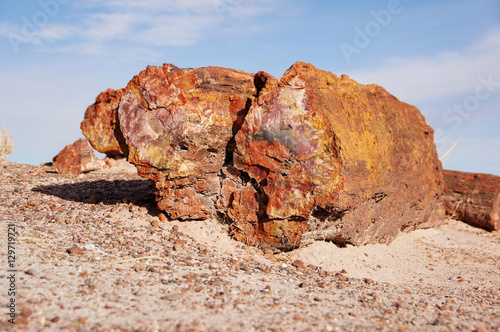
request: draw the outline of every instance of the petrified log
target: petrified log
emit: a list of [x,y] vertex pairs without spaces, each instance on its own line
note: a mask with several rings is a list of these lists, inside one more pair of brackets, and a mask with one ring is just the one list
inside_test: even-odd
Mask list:
[[53,159],[53,166],[60,174],[77,174],[92,171],[100,168],[104,165],[104,161],[97,159],[92,149],[86,140],[82,138],[67,146],[56,155]]
[[491,231],[500,229],[500,177],[495,175],[487,174],[463,172],[448,170],[444,170],[444,177],[445,187],[441,199],[444,205],[446,214],[451,217],[465,222],[473,226],[485,229]]
[[[433,130],[427,125],[418,109],[400,101],[381,87],[374,85],[363,86],[346,76],[340,77],[305,63],[296,63],[278,81],[269,80],[249,112],[241,129],[236,136],[237,147],[234,157],[234,167],[249,175],[259,207],[254,213],[260,222],[249,222],[243,218],[233,219],[233,231],[238,239],[257,243],[261,241],[278,246],[291,246],[303,239],[326,239],[341,243],[364,244],[372,242],[390,242],[401,229],[413,229],[431,218],[436,207],[436,199],[442,187],[441,164],[438,159],[433,140]],[[229,211],[241,209],[239,202],[236,207],[229,205]],[[251,196],[247,185],[244,192],[247,197]],[[249,199],[247,204],[255,206],[255,202]]]
[[104,153],[111,158],[122,158],[128,156],[128,149],[117,122],[117,114],[118,104],[123,93],[124,89],[116,90],[112,89],[108,89],[97,96],[95,103],[87,108],[85,115],[80,127],[83,133],[94,149],[99,152]]
[[235,70],[216,67],[182,69],[166,64],[162,67],[149,67],[131,80],[120,98],[116,119],[129,150],[128,159],[137,166],[139,174],[155,181],[158,206],[172,219],[202,219],[216,216],[230,224],[231,232],[236,238],[249,244],[291,249],[306,241],[322,239],[359,245],[378,242],[388,243],[402,230],[411,230],[431,223],[442,187],[442,171],[433,140],[433,131],[416,108],[400,101],[378,85],[360,85],[346,76],[340,77],[298,61],[278,80],[263,71],[255,75]]
[[186,220],[215,217],[217,213],[216,202],[221,194],[221,185],[227,150],[232,138],[239,129],[257,92],[254,82],[254,75],[240,71],[215,67],[192,69],[180,69],[170,64],[162,67],[150,66],[130,81],[121,99],[118,112],[120,126],[130,151],[128,159],[137,166],[139,174],[156,181],[158,206],[162,210],[166,211],[170,218]]

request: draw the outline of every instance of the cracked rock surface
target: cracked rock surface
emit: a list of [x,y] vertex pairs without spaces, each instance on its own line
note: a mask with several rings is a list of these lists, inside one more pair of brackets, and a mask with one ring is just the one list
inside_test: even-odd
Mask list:
[[346,76],[340,77],[298,61],[279,80],[264,72],[252,74],[237,70],[217,67],[182,69],[172,65],[150,66],[132,79],[124,90],[120,90],[120,100],[110,99],[110,108],[120,129],[113,132],[127,145],[129,161],[136,165],[140,175],[155,181],[157,206],[173,220],[199,220],[216,217],[230,225],[230,232],[235,238],[248,244],[284,250],[292,249],[316,239],[327,239],[339,244],[389,243],[401,231],[436,225],[440,219],[437,213],[437,198],[442,190],[442,169],[433,140],[433,130],[426,123],[418,109],[399,100],[377,85],[361,85]]

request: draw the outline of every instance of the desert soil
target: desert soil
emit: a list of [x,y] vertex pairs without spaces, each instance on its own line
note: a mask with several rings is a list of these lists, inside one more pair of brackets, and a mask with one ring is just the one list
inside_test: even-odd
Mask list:
[[[160,221],[154,202],[153,184],[125,168],[68,176],[57,174],[50,166],[31,166],[2,161],[0,165],[1,270],[0,301],[3,309],[0,318],[0,330],[11,331],[345,331],[500,331],[500,234],[487,232],[450,219],[440,227],[401,234],[389,245],[372,245],[340,248],[331,243],[319,241],[291,252],[278,254],[249,247],[233,240],[227,234],[227,226],[214,220],[185,222]],[[15,297],[7,294],[11,284],[7,252],[9,224],[15,224]],[[15,298],[15,325],[9,323],[7,303]]]

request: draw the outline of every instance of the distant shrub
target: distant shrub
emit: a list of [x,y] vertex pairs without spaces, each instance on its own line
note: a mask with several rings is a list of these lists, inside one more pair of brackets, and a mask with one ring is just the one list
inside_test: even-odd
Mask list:
[[13,151],[14,144],[13,139],[13,138],[10,131],[7,127],[3,126],[1,127],[0,128],[0,160],[3,160],[7,158]]

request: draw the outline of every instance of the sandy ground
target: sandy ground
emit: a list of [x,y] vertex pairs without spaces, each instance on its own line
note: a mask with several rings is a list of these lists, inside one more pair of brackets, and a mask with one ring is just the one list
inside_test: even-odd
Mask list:
[[[160,222],[155,208],[152,184],[121,168],[120,174],[109,170],[76,176],[65,176],[55,173],[51,167],[38,167],[0,161],[0,216],[2,230],[0,242],[1,269],[0,300],[4,309],[0,318],[0,329],[8,331],[355,331],[500,331],[500,234],[487,232],[450,219],[438,228],[402,234],[389,245],[372,245],[340,248],[329,242],[317,242],[290,252],[274,255],[235,241],[227,235],[227,227],[215,221],[189,222]],[[8,295],[12,283],[7,247],[8,224],[15,224],[15,295]],[[15,299],[15,325],[9,322],[7,303]]]

